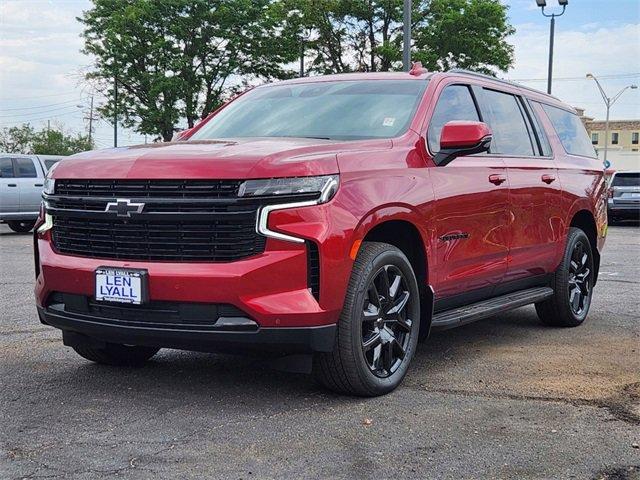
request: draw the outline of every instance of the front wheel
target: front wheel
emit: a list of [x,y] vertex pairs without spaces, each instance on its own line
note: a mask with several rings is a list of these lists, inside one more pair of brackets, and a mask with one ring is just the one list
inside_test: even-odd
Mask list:
[[595,278],[594,273],[594,267],[593,254],[590,242],[586,235],[581,229],[573,227],[570,229],[563,259],[555,273],[552,284],[554,295],[548,299],[535,305],[538,316],[543,323],[550,326],[573,327],[582,324],[588,313],[591,304],[593,283]]
[[338,327],[338,331],[333,351],[316,355],[314,359],[314,372],[318,380],[326,387],[337,392],[365,396],[378,396],[394,390],[404,378],[417,346],[420,317],[420,304],[418,284],[409,260],[400,250],[389,244],[373,242],[364,242],[355,261]]
[[8,221],[7,224],[9,228],[15,232],[20,233],[26,233],[32,230],[35,224],[35,221]]

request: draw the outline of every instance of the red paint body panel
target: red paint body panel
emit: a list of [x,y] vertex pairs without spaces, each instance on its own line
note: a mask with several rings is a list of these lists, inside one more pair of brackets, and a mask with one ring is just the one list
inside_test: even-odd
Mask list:
[[[424,282],[432,286],[438,299],[554,271],[561,258],[569,224],[576,213],[585,209],[595,220],[598,230],[598,249],[603,247],[606,228],[606,207],[603,168],[598,160],[566,155],[544,111],[534,106],[549,137],[554,154],[553,158],[514,158],[486,155],[459,157],[444,167],[435,167],[424,137],[439,94],[447,84],[458,83],[492,87],[554,105],[563,105],[551,97],[490,80],[459,74],[409,75],[405,73],[386,74],[360,74],[291,80],[291,83],[359,79],[404,79],[408,81],[430,81],[406,134],[394,139],[351,141],[275,138],[240,139],[216,142],[180,142],[89,152],[61,162],[53,176],[58,179],[247,179],[340,174],[340,186],[335,196],[326,204],[275,211],[269,215],[269,229],[315,242],[320,252],[320,295],[317,301],[308,290],[306,245],[268,238],[264,254],[228,263],[193,263],[118,261],[62,255],[53,250],[50,232],[38,237],[41,270],[36,287],[37,304],[43,307],[50,292],[57,291],[93,296],[95,270],[99,266],[142,268],[149,270],[149,297],[154,300],[234,304],[250,315],[260,326],[312,326],[336,323],[341,311],[353,263],[349,256],[352,246],[375,227],[393,219],[413,224],[422,239],[427,262]],[[543,182],[543,175],[556,178],[551,183]]]

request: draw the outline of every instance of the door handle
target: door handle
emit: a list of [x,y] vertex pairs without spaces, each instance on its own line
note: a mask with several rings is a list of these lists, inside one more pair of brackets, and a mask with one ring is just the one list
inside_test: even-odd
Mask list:
[[549,184],[556,180],[556,177],[552,175],[548,174],[544,174],[541,176],[541,180],[546,183]]
[[7,184],[8,187],[17,187],[17,184]]
[[45,185],[41,184],[36,184],[33,186],[38,187],[42,187]]
[[494,184],[499,185],[505,182],[507,178],[503,175],[499,174],[491,174],[489,177],[489,181]]

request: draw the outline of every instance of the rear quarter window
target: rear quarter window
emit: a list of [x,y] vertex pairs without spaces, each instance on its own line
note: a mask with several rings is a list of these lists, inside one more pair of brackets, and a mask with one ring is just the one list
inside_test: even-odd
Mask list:
[[552,106],[542,104],[543,108],[550,120],[559,138],[562,145],[568,154],[593,158],[597,158],[596,152],[580,118],[574,113]]

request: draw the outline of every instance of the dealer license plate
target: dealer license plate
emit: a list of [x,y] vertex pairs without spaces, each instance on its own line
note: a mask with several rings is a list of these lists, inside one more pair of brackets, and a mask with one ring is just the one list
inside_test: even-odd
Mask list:
[[103,267],[99,267],[95,273],[95,300],[102,301],[135,304],[140,304],[147,301],[147,270],[138,270]]

